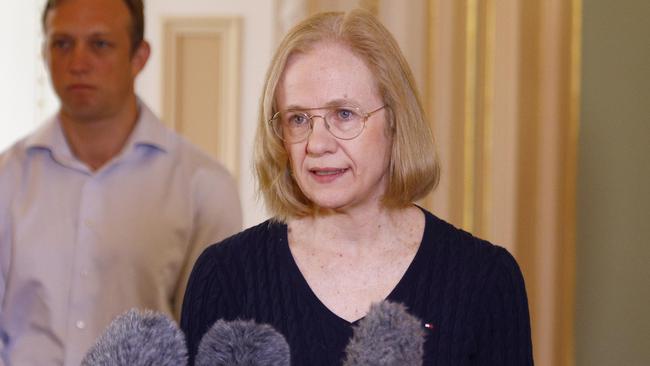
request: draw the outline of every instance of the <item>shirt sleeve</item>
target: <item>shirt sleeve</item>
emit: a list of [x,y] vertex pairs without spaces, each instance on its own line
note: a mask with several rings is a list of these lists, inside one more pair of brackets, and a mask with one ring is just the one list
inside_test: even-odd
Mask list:
[[[9,262],[11,256],[10,249],[9,226],[8,219],[5,215],[5,213],[0,213],[0,314],[2,313],[6,288],[7,277]],[[0,211],[4,212],[8,212],[8,207],[0,207]],[[0,198],[2,198],[2,194],[0,191]],[[0,343],[0,350],[2,346]]]
[[175,294],[174,303],[174,313],[177,320],[179,319],[183,302],[183,298],[190,273],[198,257],[207,246],[218,242],[240,231],[242,226],[242,216],[239,198],[235,182],[223,168],[215,170],[202,170],[194,177],[193,188],[194,212],[193,231]]
[[527,298],[523,276],[514,258],[504,248],[496,247],[497,252],[495,264],[488,276],[486,285],[483,289],[479,312],[480,316],[478,339],[478,352],[475,365],[533,365],[533,360],[530,321]]
[[[10,190],[9,184],[6,181],[7,167],[5,163],[6,154],[0,154],[0,319],[4,309],[4,299],[7,286],[7,279],[11,255],[11,246],[9,214]],[[2,322],[0,320],[0,366],[4,366],[5,348],[5,344],[6,338],[5,331],[2,326]]]

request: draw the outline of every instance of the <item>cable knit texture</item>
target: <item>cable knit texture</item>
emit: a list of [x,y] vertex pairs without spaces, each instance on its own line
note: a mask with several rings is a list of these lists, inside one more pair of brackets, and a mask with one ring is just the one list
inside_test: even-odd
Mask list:
[[[529,312],[523,278],[515,259],[504,249],[491,244],[454,227],[425,211],[426,221],[422,242],[415,257],[403,277],[386,299],[405,304],[410,313],[421,319],[426,333],[424,365],[452,366],[471,365],[533,365]],[[324,306],[310,289],[295,263],[288,246],[286,225],[272,221],[266,221],[206,249],[195,265],[186,291],[181,321],[181,326],[186,335],[192,365],[201,337],[216,320],[250,319],[260,323],[270,324],[286,337],[291,349],[292,365],[340,365],[354,325],[337,316]]]

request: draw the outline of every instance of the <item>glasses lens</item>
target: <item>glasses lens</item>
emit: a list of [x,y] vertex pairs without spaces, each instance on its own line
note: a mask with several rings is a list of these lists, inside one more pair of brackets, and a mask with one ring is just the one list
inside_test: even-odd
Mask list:
[[[348,140],[356,138],[362,131],[364,127],[365,117],[358,107],[347,106],[328,107],[324,116],[317,116],[325,119],[326,127],[331,134],[339,139]],[[305,140],[310,134],[312,127],[312,121],[313,117],[305,111],[295,110],[288,110],[277,113],[271,121],[274,131],[278,137],[287,142],[293,143]]]
[[275,133],[283,140],[289,142],[297,142],[302,140],[310,133],[310,117],[306,113],[298,111],[285,111],[277,114],[273,120],[272,123]]
[[355,107],[336,107],[331,109],[330,109],[325,117],[330,127],[330,132],[336,137],[342,139],[352,139],[358,136],[362,132],[364,119],[359,109]]

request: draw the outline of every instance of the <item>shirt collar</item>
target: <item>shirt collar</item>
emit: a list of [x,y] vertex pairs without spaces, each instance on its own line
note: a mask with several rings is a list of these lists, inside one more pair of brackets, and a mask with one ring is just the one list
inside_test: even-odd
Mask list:
[[[145,103],[138,99],[138,105],[139,115],[135,127],[119,155],[126,153],[140,146],[149,146],[164,152],[170,151],[173,146],[169,130],[162,124]],[[26,139],[26,149],[30,150],[35,149],[44,149],[48,150],[57,158],[68,160],[75,159],[65,138],[58,114],[51,118]]]
[[148,107],[146,104],[139,100],[138,101],[139,116],[135,127],[125,145],[123,151],[131,150],[139,146],[150,146],[162,151],[167,152],[172,149],[172,141],[169,130],[164,126]]

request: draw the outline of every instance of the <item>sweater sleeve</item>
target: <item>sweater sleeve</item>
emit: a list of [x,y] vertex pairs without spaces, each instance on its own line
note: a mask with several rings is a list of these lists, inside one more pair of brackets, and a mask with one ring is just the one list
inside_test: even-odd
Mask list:
[[495,256],[496,261],[488,274],[479,305],[478,351],[475,365],[518,365],[533,365],[533,360],[530,321],[527,298],[523,276],[514,258],[504,249],[500,247],[494,247],[496,251]]

